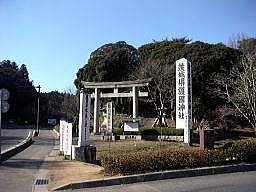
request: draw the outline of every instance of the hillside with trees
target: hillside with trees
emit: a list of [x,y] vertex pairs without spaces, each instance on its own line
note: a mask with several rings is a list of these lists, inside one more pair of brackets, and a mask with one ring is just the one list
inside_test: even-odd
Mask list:
[[0,88],[6,88],[10,93],[10,97],[8,100],[10,107],[8,113],[3,114],[3,120],[15,119],[17,121],[24,124],[24,121],[28,121],[30,123],[34,123],[36,118],[36,107],[35,109],[36,103],[37,93],[32,81],[29,78],[29,74],[25,64],[22,64],[19,68],[16,63],[8,60],[3,60],[5,61],[0,62]]
[[47,120],[53,118],[58,120],[63,117],[64,117],[72,121],[78,116],[78,98],[76,95],[76,91],[69,89],[62,93],[56,91],[52,91],[48,93],[42,93],[39,95],[34,85],[33,86],[33,81],[29,79],[29,72],[25,64],[23,64],[19,67],[16,63],[8,60],[3,60],[5,61],[0,62],[0,88],[6,88],[10,93],[10,97],[8,101],[10,108],[8,112],[2,114],[3,121],[8,121],[12,119],[15,123],[24,124],[36,124],[37,106],[38,96],[40,100],[40,125],[47,125]]
[[[97,82],[133,80],[150,78],[152,79],[148,88],[149,96],[147,99],[140,99],[139,105],[142,116],[153,117],[158,117],[155,126],[166,126],[165,117],[175,120],[175,61],[181,58],[187,58],[192,64],[193,108],[193,114],[194,120],[199,122],[204,119],[213,120],[220,115],[221,110],[230,109],[235,110],[236,114],[240,118],[244,118],[249,122],[251,126],[255,126],[255,121],[256,117],[255,112],[255,68],[256,38],[247,38],[239,36],[230,40],[228,46],[221,43],[215,44],[211,44],[198,41],[194,42],[186,38],[176,38],[169,40],[155,41],[141,46],[137,49],[123,41],[103,45],[91,53],[88,63],[78,70],[75,82],[78,91],[82,88],[81,81],[92,81]],[[16,63],[8,60],[5,60],[0,63],[0,88],[6,88],[10,91],[11,95],[8,101],[11,107],[9,112],[3,115],[4,120],[14,119],[18,122],[23,123],[27,121],[35,124],[37,107],[37,99],[38,95],[32,80],[29,79],[29,73],[25,64],[23,64],[19,67]],[[41,123],[45,124],[48,118],[57,118],[66,117],[72,121],[77,121],[78,113],[78,98],[77,91],[72,91],[68,90],[63,93],[56,91],[40,94],[40,117]],[[129,113],[129,109],[131,103],[128,98],[116,99],[116,111],[122,113]]]
[[[214,117],[215,113],[219,108],[224,107],[228,104],[226,92],[226,85],[229,85],[229,81],[233,81],[237,76],[232,75],[233,68],[242,68],[239,62],[242,56],[242,50],[231,48],[221,43],[217,44],[210,44],[198,41],[194,42],[186,38],[177,38],[169,40],[157,41],[140,46],[138,49],[132,48],[132,52],[137,54],[133,57],[126,57],[126,63],[129,64],[129,69],[122,67],[120,68],[115,66],[123,66],[123,60],[117,52],[115,45],[119,45],[120,42],[104,45],[92,53],[88,63],[78,71],[75,83],[78,89],[81,81],[117,81],[153,78],[148,89],[150,97],[149,103],[143,103],[143,109],[147,109],[146,112],[151,111],[151,116],[158,116],[159,121],[157,122],[158,126],[164,126],[165,122],[161,120],[164,114],[173,119],[175,116],[175,61],[183,57],[191,61],[193,74],[193,115],[195,120],[199,121],[203,119],[209,119]],[[126,43],[122,42],[122,45],[127,45]],[[244,44],[241,41],[240,45]],[[121,76],[119,74],[126,74]],[[97,56],[95,59],[95,53]],[[107,49],[107,51],[102,51]]]

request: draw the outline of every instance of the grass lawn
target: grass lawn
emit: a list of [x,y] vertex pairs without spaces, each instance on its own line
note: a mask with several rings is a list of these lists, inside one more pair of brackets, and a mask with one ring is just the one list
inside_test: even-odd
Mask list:
[[[102,155],[107,154],[121,154],[152,150],[153,151],[161,149],[175,148],[179,148],[186,147],[183,142],[174,142],[156,141],[134,140],[127,140],[109,141],[95,140],[91,140],[90,143],[91,144],[97,148],[97,159],[99,159]],[[253,129],[248,128],[244,128],[242,129],[233,129],[230,134],[231,135],[227,138],[219,139],[215,140],[215,148],[222,148],[225,144],[236,141],[236,140],[249,138],[253,136],[255,136],[255,130]],[[192,147],[199,147],[199,143],[194,143],[193,142]]]
[[105,141],[95,140],[90,143],[95,146],[96,146],[97,150],[97,159],[103,155],[106,154],[120,154],[137,152],[142,151],[157,150],[162,149],[173,148],[177,148],[184,147],[183,143],[175,142],[164,142],[154,141],[134,140],[127,140],[109,141]]

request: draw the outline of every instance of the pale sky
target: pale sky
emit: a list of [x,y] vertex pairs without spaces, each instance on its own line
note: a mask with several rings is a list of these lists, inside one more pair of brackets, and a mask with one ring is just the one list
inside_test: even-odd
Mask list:
[[250,36],[256,37],[256,0],[250,0],[141,0],[0,0],[0,61],[7,60],[15,61],[19,66],[24,63],[27,67],[30,74],[30,80],[33,80],[36,87],[40,83],[43,92],[55,90],[62,91],[72,86],[78,70],[86,64],[92,51],[107,43],[113,43],[119,41],[125,41],[129,44],[137,48],[142,45],[151,42],[155,40],[159,41],[165,39],[177,38],[186,36],[194,41],[201,41],[211,43],[217,43],[221,42],[225,44],[230,36],[237,33],[245,33]]

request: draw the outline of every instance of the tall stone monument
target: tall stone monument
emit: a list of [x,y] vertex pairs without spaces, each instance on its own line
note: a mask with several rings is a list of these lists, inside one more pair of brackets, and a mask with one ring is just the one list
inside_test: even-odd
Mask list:
[[191,141],[190,140],[190,134],[192,127],[192,73],[191,64],[187,59],[183,58],[176,61],[176,128],[179,129],[184,129],[184,143],[188,144],[189,145]]
[[80,97],[80,102],[79,119],[79,126],[78,124],[79,130],[78,145],[79,147],[84,146],[88,146],[89,144],[90,125],[90,111],[91,99],[90,94],[86,94],[82,91],[81,90]]
[[75,148],[74,150],[74,154],[75,160],[91,163],[94,163],[96,160],[96,147],[92,146],[89,144],[90,124],[90,115],[91,99],[90,94],[85,94],[84,91],[81,91],[80,96],[80,101],[79,120],[79,131],[78,144]]

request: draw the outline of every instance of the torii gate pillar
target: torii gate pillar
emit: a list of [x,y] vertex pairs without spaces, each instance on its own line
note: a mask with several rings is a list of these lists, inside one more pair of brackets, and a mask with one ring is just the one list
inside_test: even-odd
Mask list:
[[95,88],[95,92],[94,107],[94,123],[93,132],[95,133],[99,133],[99,119],[98,121],[99,117],[99,88]]
[[132,91],[133,101],[133,118],[136,118],[138,113],[138,96],[137,87],[132,87]]

